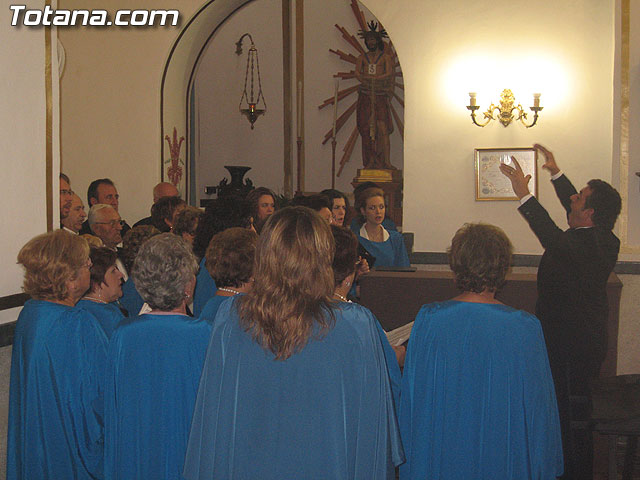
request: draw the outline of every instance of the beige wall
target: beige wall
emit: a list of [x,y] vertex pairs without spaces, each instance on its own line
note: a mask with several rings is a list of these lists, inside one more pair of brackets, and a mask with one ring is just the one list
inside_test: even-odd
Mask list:
[[[405,230],[414,232],[416,251],[444,251],[455,229],[466,221],[485,221],[503,226],[515,245],[517,253],[541,253],[541,247],[517,212],[515,202],[475,202],[474,195],[473,148],[528,146],[539,141],[553,150],[560,165],[579,186],[594,176],[618,182],[620,129],[614,122],[614,106],[620,92],[614,78],[616,29],[614,5],[598,0],[574,2],[507,0],[453,0],[447,3],[419,0],[366,0],[365,5],[381,20],[393,40],[402,63],[405,85]],[[133,221],[147,214],[151,188],[160,179],[160,131],[159,112],[161,75],[170,48],[178,33],[178,28],[126,30],[110,29],[90,31],[76,29],[59,32],[67,53],[67,68],[62,83],[62,162],[76,189],[84,188],[93,177],[110,176],[117,182],[121,195],[123,217]],[[482,129],[472,125],[465,108],[469,91],[478,91],[481,106],[496,101],[502,88],[513,88],[517,101],[529,105],[532,91],[542,91],[543,110],[539,125],[529,130],[515,124],[505,128],[496,123]],[[545,172],[540,171],[539,198],[560,226],[566,223]],[[633,316],[623,318],[625,336],[640,334],[638,323]],[[199,7],[198,1],[180,2],[183,22]],[[625,369],[640,371],[640,360],[632,360],[633,352],[625,352],[631,360],[621,362]],[[640,250],[629,249],[620,260],[638,260]],[[624,291],[624,299],[637,297],[632,280]],[[274,143],[281,144],[281,125],[273,135]],[[633,0],[633,19],[640,18],[637,0]],[[156,8],[172,8],[174,4],[153,2]],[[64,7],[82,6],[76,1],[68,0]],[[639,189],[631,177],[628,190]],[[281,164],[275,161],[273,169],[281,171]],[[126,5],[118,0],[111,8]],[[637,151],[630,160],[637,163]],[[280,105],[269,104],[276,112]]]
[[[86,203],[86,190],[90,182],[96,178],[109,177],[116,183],[120,194],[120,213],[130,224],[148,215],[152,199],[152,188],[160,179],[160,89],[162,74],[170,49],[181,27],[131,28],[87,28],[77,27],[59,30],[59,37],[66,51],[67,64],[61,83],[61,154],[62,168],[71,178],[72,184]],[[176,9],[176,2],[164,0],[147,0],[136,4],[135,8]],[[181,0],[180,4],[181,20],[184,26],[201,1]],[[60,8],[87,8],[86,2],[75,0],[62,0]],[[108,3],[110,13],[120,8],[131,8],[130,1],[116,0]]]
[[[45,67],[46,59],[44,42],[45,30],[11,27],[11,11],[7,6],[13,2],[3,2],[0,12],[0,63],[2,70],[0,78],[0,130],[3,139],[2,164],[2,201],[0,205],[0,221],[2,228],[0,239],[0,296],[21,293],[22,270],[16,263],[17,252],[25,242],[37,234],[44,232],[47,227],[46,218],[45,153],[46,138],[45,119],[46,108],[45,85]],[[19,309],[0,311],[0,323],[15,320]],[[44,1],[29,2],[29,8],[42,8]],[[57,171],[58,155],[52,157],[54,171]],[[57,75],[57,65],[53,64],[53,75]],[[57,108],[51,114],[57,116]],[[52,47],[55,55],[55,42]],[[55,204],[54,211],[59,208]]]

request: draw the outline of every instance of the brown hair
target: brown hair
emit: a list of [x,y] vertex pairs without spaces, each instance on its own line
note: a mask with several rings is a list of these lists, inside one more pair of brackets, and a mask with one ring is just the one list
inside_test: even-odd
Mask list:
[[240,323],[260,345],[273,353],[278,360],[285,360],[304,347],[318,325],[320,335],[326,333],[335,323],[331,299],[334,289],[333,272],[331,267],[334,251],[334,243],[329,226],[317,213],[305,207],[289,207],[274,213],[267,221],[258,241],[253,269],[255,281],[251,292],[239,299],[239,309]]
[[25,275],[22,289],[33,298],[41,300],[65,300],[69,293],[66,285],[67,281],[75,279],[79,269],[85,266],[89,257],[89,246],[85,240],[74,234],[61,230],[50,232],[36,236],[24,245],[18,254],[17,260],[25,269]]
[[207,249],[205,257],[205,266],[214,280],[217,287],[239,287],[244,283],[249,282],[252,276],[255,253],[258,236],[254,231],[239,227],[234,227],[214,235]]
[[133,228],[126,233],[123,238],[123,247],[121,257],[126,270],[130,273],[132,271],[135,258],[142,244],[154,236],[161,233],[158,229],[151,225],[140,225]]
[[451,268],[454,273],[456,286],[463,291],[480,293],[486,289],[495,292],[503,286],[506,280],[506,275],[509,270],[513,248],[510,241],[502,229],[492,225],[477,223],[467,223],[457,231],[452,240],[451,245],[447,251]]
[[184,233],[195,235],[199,218],[204,212],[197,207],[187,206],[175,216],[175,220],[173,228],[173,233],[180,236]]
[[106,247],[92,247],[90,249],[90,255],[92,266],[90,269],[90,289],[95,292],[95,289],[104,281],[104,277],[108,269],[116,264],[117,255],[116,252]]
[[357,253],[358,241],[354,233],[349,228],[331,225],[331,229],[335,243],[335,253],[332,266],[334,274],[334,285],[338,286],[350,275],[355,272],[358,255]]
[[361,211],[362,209],[366,209],[367,200],[378,196],[384,198],[384,191],[377,187],[371,187],[366,189],[360,193],[356,199],[355,205],[360,223],[363,224],[366,222],[365,218]]

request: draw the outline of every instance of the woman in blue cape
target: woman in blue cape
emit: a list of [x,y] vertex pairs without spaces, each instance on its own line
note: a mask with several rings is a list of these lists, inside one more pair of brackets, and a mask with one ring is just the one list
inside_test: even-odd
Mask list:
[[357,248],[358,244],[357,236],[348,228],[331,225],[331,229],[335,244],[335,252],[332,266],[334,275],[334,298],[340,302],[338,307],[344,310],[351,309],[360,310],[359,314],[371,317],[376,327],[384,353],[395,405],[396,413],[399,406],[401,374],[400,367],[404,364],[405,346],[394,347],[390,345],[385,332],[373,313],[363,306],[353,303],[347,298],[352,286],[357,278],[358,256]]
[[267,221],[258,242],[254,267],[254,285],[250,293],[237,296],[221,305],[216,317],[199,388],[183,475],[188,479],[211,479],[252,478],[264,480],[289,478],[320,479],[394,479],[394,468],[403,458],[393,407],[393,400],[383,351],[373,318],[356,309],[338,309],[332,299],[334,287],[332,268],[333,240],[327,223],[314,212],[304,207],[293,207],[278,211]]
[[123,321],[114,333],[109,346],[105,394],[105,479],[137,479],[181,479],[187,438],[200,375],[211,328],[206,322],[193,319],[186,314],[186,305],[193,292],[197,264],[189,246],[180,238],[169,232],[152,238],[142,245],[135,262],[132,274],[137,288],[153,311]]
[[92,265],[90,273],[90,289],[77,304],[77,308],[90,312],[98,321],[106,334],[107,338],[111,338],[113,331],[125,316],[115,302],[122,296],[122,285],[123,275],[116,266],[117,252],[105,247],[91,247],[90,254]]
[[244,228],[234,227],[217,234],[213,237],[207,250],[206,259],[206,268],[211,274],[218,287],[216,293],[207,303],[202,311],[200,318],[212,325],[221,304],[232,296],[250,291],[252,283],[253,262],[258,236],[254,231]]
[[251,214],[251,205],[239,197],[233,195],[219,198],[215,203],[209,205],[199,220],[193,245],[193,250],[196,256],[201,259],[194,295],[192,308],[194,316],[198,317],[209,300],[216,295],[217,286],[210,272],[207,268],[207,261],[206,254],[213,236],[229,228],[238,227],[255,231]]
[[502,304],[494,296],[504,283],[510,263],[512,247],[504,232],[495,226],[468,223],[455,234],[449,252],[450,263],[460,295],[449,301],[423,306],[416,318],[409,342],[402,381],[402,392],[399,419],[407,460],[400,468],[400,479],[495,480],[552,479],[561,474],[563,467],[559,422],[555,394],[540,324],[534,316]]
[[[152,237],[161,233],[158,229],[151,225],[140,225],[134,227],[124,235],[123,240],[122,260],[127,272],[132,272],[135,259],[138,252],[142,244]],[[142,298],[136,289],[132,276],[130,274],[129,277],[122,286],[122,295],[119,300],[120,306],[124,308],[127,312],[126,316],[131,317],[138,315],[143,306],[144,302]]]
[[106,358],[107,338],[96,317],[73,307],[89,287],[89,247],[84,239],[62,230],[32,238],[20,251],[17,261],[25,268],[24,291],[33,297],[25,305],[18,318],[13,342],[9,403],[7,459],[7,480],[56,479],[100,479],[103,473],[103,375]]
[[355,232],[361,245],[372,255],[376,258],[375,266],[400,267],[409,267],[410,263],[402,235],[397,231],[385,229],[383,225],[386,209],[383,190],[375,187],[364,190],[358,197],[357,207],[361,216],[361,227]]

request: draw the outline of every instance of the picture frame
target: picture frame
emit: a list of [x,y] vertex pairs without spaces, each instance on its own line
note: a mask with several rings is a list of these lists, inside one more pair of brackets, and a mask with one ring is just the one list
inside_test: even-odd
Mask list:
[[529,186],[531,193],[536,197],[538,192],[537,157],[537,151],[531,147],[527,148],[480,148],[474,150],[474,159],[476,182],[476,201],[508,201],[519,200],[514,193],[510,180],[500,172],[499,167],[502,163],[511,164],[513,156],[518,161],[525,175],[531,175]]

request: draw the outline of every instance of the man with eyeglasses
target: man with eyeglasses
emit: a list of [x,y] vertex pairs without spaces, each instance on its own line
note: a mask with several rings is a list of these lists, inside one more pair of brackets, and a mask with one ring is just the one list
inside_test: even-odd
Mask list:
[[115,251],[118,244],[122,242],[122,238],[121,234],[122,228],[122,222],[119,214],[112,206],[105,204],[95,204],[90,208],[88,219],[89,226],[93,234],[101,239],[105,247],[109,248]]
[[78,234],[82,227],[87,217],[82,201],[78,195],[74,194],[73,193],[68,215],[64,218],[61,219],[62,228],[67,231],[74,234]]
[[[100,204],[110,205],[117,213],[119,210],[119,194],[113,181],[108,178],[102,178],[92,181],[88,188],[87,197],[89,207]],[[123,235],[131,228],[126,222],[121,221],[122,229],[121,235]],[[80,233],[91,233],[86,227]]]
[[123,223],[118,213],[111,205],[103,204],[95,204],[89,209],[88,222],[91,233],[101,239],[105,247],[118,252],[118,258],[116,262],[117,267],[123,274],[126,282],[128,278],[127,271],[119,257],[120,252],[117,246],[122,242],[122,237]]
[[71,190],[69,177],[63,173],[59,173],[59,178],[60,207],[60,219],[61,221],[67,217],[69,213],[71,206],[72,198],[75,193]]

